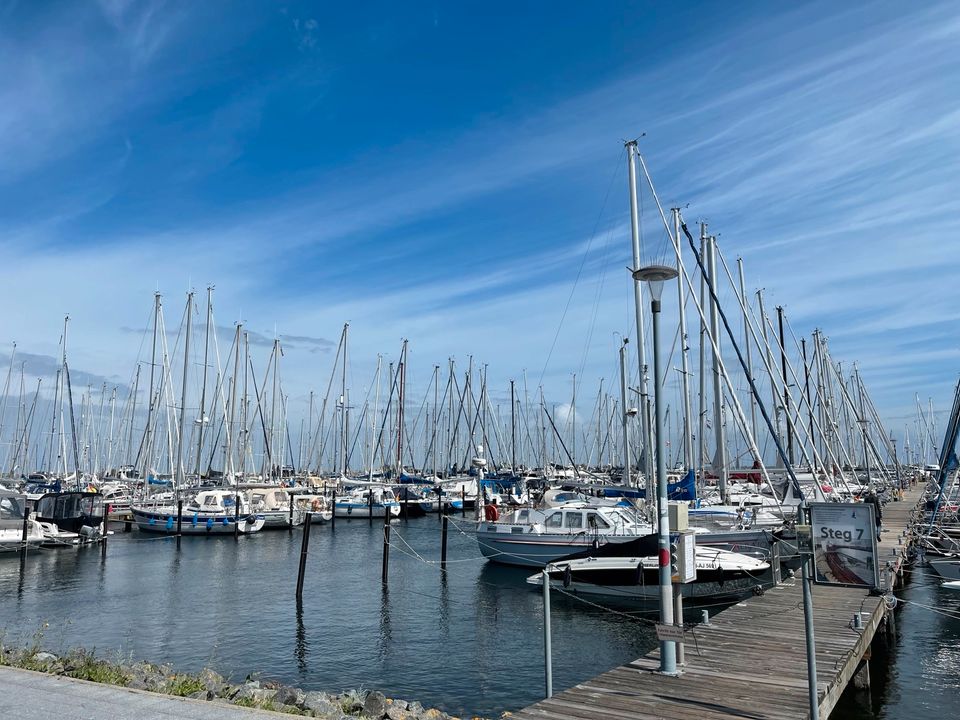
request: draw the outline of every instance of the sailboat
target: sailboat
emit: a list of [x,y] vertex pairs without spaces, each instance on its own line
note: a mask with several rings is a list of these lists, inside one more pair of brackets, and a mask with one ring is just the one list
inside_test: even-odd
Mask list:
[[[184,504],[179,531],[184,535],[232,535],[236,532],[247,534],[258,532],[263,529],[266,519],[263,514],[254,513],[243,495],[230,489],[209,489],[198,492],[195,497]],[[136,505],[131,510],[139,530],[152,533],[176,534],[178,530],[178,508],[174,505],[160,505],[152,507],[147,505]]]

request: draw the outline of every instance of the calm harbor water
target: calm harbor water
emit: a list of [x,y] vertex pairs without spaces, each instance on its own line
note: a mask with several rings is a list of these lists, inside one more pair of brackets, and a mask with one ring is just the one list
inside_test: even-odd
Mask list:
[[875,642],[871,670],[871,691],[848,690],[831,717],[853,720],[914,720],[918,718],[956,718],[960,712],[960,593],[940,588],[941,581],[933,572],[921,566],[911,569],[908,584],[896,593],[904,600],[896,616],[896,630],[893,643]]
[[[439,558],[440,525],[436,517],[394,522],[389,587],[385,592],[380,585],[382,526],[376,521],[338,521],[335,533],[327,526],[313,526],[302,612],[293,601],[301,533],[269,532],[242,538],[183,538],[179,554],[172,539],[116,532],[103,562],[98,548],[41,552],[30,557],[22,574],[16,557],[0,559],[0,623],[7,641],[29,642],[45,623],[42,644],[52,650],[82,645],[101,654],[168,663],[186,671],[208,666],[239,680],[252,672],[310,689],[376,688],[392,696],[414,699],[452,713],[494,716],[541,699],[543,690],[542,607],[540,593],[524,583],[529,571],[494,566],[481,559],[474,539],[450,529],[448,574],[444,581],[437,565],[422,561]],[[960,620],[907,604],[898,615],[897,642],[890,650],[875,654],[872,693],[847,692],[833,717],[905,719],[956,709],[960,703]],[[607,612],[553,593],[554,688],[561,689],[646,653],[656,642],[650,627],[622,614]],[[920,568],[900,595],[919,604],[960,611],[960,595],[945,591]]]
[[[439,560],[440,524],[436,516],[394,522],[389,587],[385,593],[380,585],[382,521],[339,521],[333,533],[328,526],[313,525],[302,614],[294,600],[301,532],[263,532],[249,537],[183,538],[179,554],[174,540],[137,533],[112,535],[104,562],[98,548],[42,551],[29,557],[23,577],[16,557],[0,559],[0,623],[8,638],[26,641],[46,622],[43,644],[51,650],[79,646],[191,670],[206,666],[239,680],[252,672],[310,689],[373,688],[455,713],[495,716],[543,697],[542,601],[539,592],[524,583],[529,571],[494,566],[481,559],[475,540],[450,528],[447,579],[443,581],[438,567],[401,552],[404,540],[425,559]],[[621,615],[605,613],[554,593],[552,620],[555,688],[562,688],[637,657],[652,648],[656,640],[648,626]]]

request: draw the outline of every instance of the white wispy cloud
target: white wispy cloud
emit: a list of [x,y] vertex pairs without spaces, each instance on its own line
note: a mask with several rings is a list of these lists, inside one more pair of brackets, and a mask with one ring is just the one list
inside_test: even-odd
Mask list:
[[[687,217],[707,217],[729,255],[744,254],[752,284],[770,287],[773,301],[785,305],[799,332],[823,326],[844,356],[860,360],[869,385],[874,376],[880,405],[894,409],[912,402],[904,384],[912,379],[924,392],[948,393],[954,349],[935,350],[938,363],[920,378],[909,373],[921,353],[905,352],[878,359],[897,334],[921,321],[948,322],[959,297],[935,278],[958,255],[946,238],[956,227],[957,201],[950,173],[960,148],[953,87],[958,86],[960,63],[953,51],[960,25],[950,4],[875,18],[867,9],[843,9],[842,23],[815,4],[778,15],[527,115],[496,118],[436,135],[429,144],[414,141],[361,154],[348,164],[304,173],[300,186],[278,193],[266,187],[260,199],[218,203],[189,218],[168,218],[162,227],[115,226],[95,243],[70,244],[75,220],[103,205],[121,183],[122,167],[47,216],[3,227],[0,279],[6,301],[31,296],[31,315],[7,319],[4,334],[31,342],[38,352],[50,352],[62,312],[71,311],[78,326],[77,350],[86,366],[125,376],[134,352],[118,328],[143,326],[158,284],[178,310],[188,283],[217,282],[218,321],[245,316],[255,328],[278,326],[282,334],[335,337],[342,322],[351,321],[357,375],[370,374],[375,355],[409,336],[425,369],[449,356],[486,355],[499,382],[525,368],[539,378],[585,247],[584,231],[564,228],[563,193],[588,194],[602,204],[610,166],[622,162],[619,140],[648,131],[643,148],[665,202],[693,202]],[[131,65],[108,78],[112,55],[98,57],[77,46],[82,29],[46,29],[28,45],[4,36],[0,56],[12,70],[0,87],[0,154],[11,159],[0,182],[8,185],[62,162],[76,147],[115,134],[120,117],[196,86],[190,76],[147,73],[184,23],[164,5],[105,2],[100,6]],[[632,328],[629,286],[623,268],[630,260],[622,173],[602,220],[615,250],[600,242],[591,252],[544,381],[562,398],[571,371],[580,368],[588,335],[586,376],[610,375],[615,362],[613,332]],[[268,86],[226,99],[209,124],[186,122],[172,131],[211,153],[174,163],[184,183],[219,172],[243,156],[245,139],[256,130],[271,93]],[[542,217],[542,228],[525,230],[513,243],[484,243],[483,215],[502,213],[512,195],[535,188],[546,198],[524,210]],[[291,385],[315,385],[328,368],[294,352],[285,362]],[[663,233],[645,190],[645,253],[664,255]],[[459,244],[474,245],[473,261],[446,264]],[[151,101],[139,97],[145,76],[160,82]],[[304,253],[313,259],[311,281],[302,282]],[[47,297],[36,297],[35,279],[56,290]],[[124,163],[131,146],[120,141],[114,162]],[[420,272],[395,271],[421,263]],[[106,357],[103,346],[122,350]]]

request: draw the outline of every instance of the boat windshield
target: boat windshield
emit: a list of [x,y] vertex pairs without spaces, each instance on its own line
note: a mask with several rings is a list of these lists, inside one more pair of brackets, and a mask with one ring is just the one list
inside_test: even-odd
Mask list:
[[23,516],[22,508],[19,500],[16,496],[8,495],[2,495],[0,498],[0,528],[18,527],[22,524]]

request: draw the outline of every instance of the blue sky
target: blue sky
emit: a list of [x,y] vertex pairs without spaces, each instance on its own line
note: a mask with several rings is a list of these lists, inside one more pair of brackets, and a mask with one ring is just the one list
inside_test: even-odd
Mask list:
[[[411,339],[411,381],[424,389],[434,366],[453,356],[489,364],[489,379],[500,394],[526,368],[532,388],[541,379],[551,400],[566,401],[574,371],[589,396],[602,376],[614,378],[617,331],[630,333],[629,242],[623,139],[646,133],[640,145],[665,205],[683,204],[688,222],[706,219],[730,262],[743,255],[750,289],[765,287],[769,306],[783,304],[798,335],[822,327],[838,360],[857,361],[877,404],[895,427],[911,412],[915,392],[947,409],[958,369],[957,287],[949,275],[958,258],[956,171],[960,140],[960,9],[954,3],[457,3],[192,3],[103,0],[99,3],[0,2],[0,296],[4,309],[0,340],[39,355],[55,355],[63,313],[70,312],[72,365],[121,383],[129,381],[141,342],[133,329],[146,327],[155,289],[163,292],[168,326],[180,318],[185,290],[216,284],[216,322],[227,326],[242,317],[252,331],[335,340],[350,321],[353,387],[361,393],[381,351],[395,360],[403,337]],[[283,368],[292,403],[325,386],[332,356],[321,343],[291,343]],[[666,258],[665,241],[647,188],[642,191],[645,258]]]

